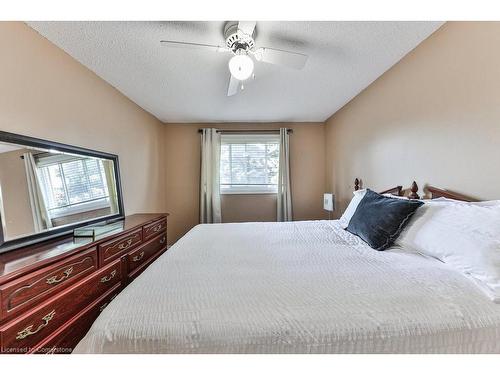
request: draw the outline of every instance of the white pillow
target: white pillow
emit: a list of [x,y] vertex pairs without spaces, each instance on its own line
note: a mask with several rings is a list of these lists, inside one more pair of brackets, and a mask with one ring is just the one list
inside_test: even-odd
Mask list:
[[362,199],[366,193],[366,189],[363,189],[355,191],[354,190],[353,195],[354,195],[345,211],[344,212],[339,220],[340,225],[344,229],[346,229],[351,219],[355,212],[357,207]]
[[484,292],[496,302],[500,302],[500,205],[483,206],[470,204],[451,204],[447,202],[433,200],[427,202],[417,211],[408,225],[395,242],[399,245],[438,259],[475,280]]
[[460,204],[465,204],[481,206],[491,206],[500,205],[500,200],[483,201],[471,202],[461,201],[443,197],[433,199],[429,201],[434,202],[451,203]]

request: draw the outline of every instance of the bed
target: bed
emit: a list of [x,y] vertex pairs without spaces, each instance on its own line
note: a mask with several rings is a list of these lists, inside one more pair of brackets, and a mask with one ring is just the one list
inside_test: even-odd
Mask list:
[[[198,225],[175,244],[130,285],[104,310],[88,333],[75,349],[74,353],[500,353],[500,305],[491,301],[465,276],[437,260],[403,248],[394,247],[382,252],[376,252],[357,237],[342,229],[337,220],[275,223],[245,223]],[[402,193],[400,186],[387,192]]]

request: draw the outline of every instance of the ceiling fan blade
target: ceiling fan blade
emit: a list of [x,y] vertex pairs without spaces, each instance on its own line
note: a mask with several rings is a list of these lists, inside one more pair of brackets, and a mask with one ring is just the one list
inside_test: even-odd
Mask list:
[[232,96],[238,93],[240,86],[240,81],[235,78],[231,75],[230,74],[230,78],[228,86],[227,96]]
[[210,50],[217,52],[228,52],[229,50],[228,48],[220,46],[204,44],[184,42],[175,41],[161,40],[160,42],[162,46],[168,47],[179,48],[201,49]]
[[304,54],[281,50],[264,47],[261,47],[256,50],[254,54],[256,60],[272,64],[281,65],[296,69],[301,69],[305,66],[308,56]]
[[238,26],[238,30],[242,31],[245,34],[249,36],[252,36],[256,25],[256,21],[239,21]]

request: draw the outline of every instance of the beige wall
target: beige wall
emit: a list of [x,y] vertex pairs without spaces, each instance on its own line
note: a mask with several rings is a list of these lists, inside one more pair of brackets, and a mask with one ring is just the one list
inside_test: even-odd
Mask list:
[[23,23],[19,22],[0,22],[0,130],[86,147],[119,155],[126,213],[165,211],[165,170],[162,158],[162,130],[165,125],[132,102],[107,83]]
[[277,194],[223,194],[221,197],[221,211],[223,215],[223,222],[265,222],[276,221],[277,217]]
[[[167,198],[167,211],[172,215],[169,224],[169,237],[171,242],[176,240],[199,222],[199,185],[200,163],[200,137],[198,133],[198,128],[211,126],[221,129],[242,129],[247,128],[254,129],[258,126],[267,129],[276,129],[280,127],[288,127],[293,129],[294,133],[290,136],[291,158],[291,173],[294,220],[303,220],[323,218],[325,214],[322,208],[322,195],[324,191],[325,180],[324,147],[324,123],[304,123],[236,124],[226,124],[166,124],[164,131],[167,178],[166,186]],[[276,221],[276,197],[271,195],[233,195],[222,197],[222,211],[224,221]]]
[[448,22],[413,51],[327,121],[326,130],[327,188],[336,192],[340,202],[340,209],[344,209],[351,195],[353,179],[358,176],[364,180],[365,187],[381,189],[400,184],[408,187],[414,179],[421,186],[429,184],[485,199],[500,198],[500,92],[500,23],[496,22]]
[[2,215],[3,225],[5,230],[4,237],[11,239],[23,235],[34,233],[34,225],[32,213],[29,200],[28,186],[24,162],[21,156],[30,150],[25,149],[22,149],[3,153],[0,153],[0,174],[1,202],[3,210]]

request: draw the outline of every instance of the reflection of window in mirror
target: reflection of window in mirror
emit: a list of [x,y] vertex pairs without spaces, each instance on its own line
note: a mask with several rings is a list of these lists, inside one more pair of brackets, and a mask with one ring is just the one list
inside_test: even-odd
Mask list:
[[43,231],[52,228],[116,214],[119,210],[115,177],[114,164],[111,160],[48,151],[41,151],[18,147],[17,149],[4,152],[0,152],[0,182],[2,190],[2,213],[5,237],[10,239]]
[[116,202],[110,199],[110,191],[115,192],[113,167],[112,162],[100,159],[76,156],[64,154],[58,155],[48,154],[43,154],[34,156],[39,182],[41,187],[44,200],[52,226],[58,226],[98,216],[107,216],[117,212]]

